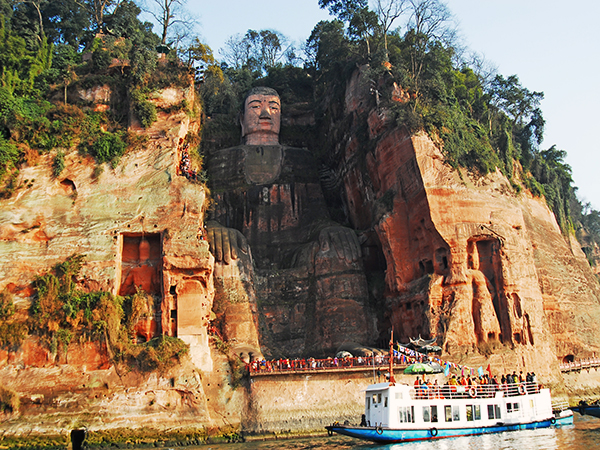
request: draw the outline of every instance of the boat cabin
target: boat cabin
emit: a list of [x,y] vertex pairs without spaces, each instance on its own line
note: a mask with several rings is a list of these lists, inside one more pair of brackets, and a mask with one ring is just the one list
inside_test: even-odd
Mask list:
[[389,428],[430,428],[434,427],[447,428],[484,427],[501,424],[519,423],[537,420],[541,417],[552,417],[552,407],[549,389],[541,389],[536,385],[517,385],[512,391],[502,390],[495,390],[493,386],[458,386],[452,390],[444,385],[435,390],[425,388],[419,389],[403,384],[391,384],[386,382],[371,385],[366,389],[365,402],[365,417],[367,426]]

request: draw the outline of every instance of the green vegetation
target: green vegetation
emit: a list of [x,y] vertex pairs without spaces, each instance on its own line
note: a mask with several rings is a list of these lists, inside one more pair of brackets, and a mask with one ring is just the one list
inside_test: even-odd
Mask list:
[[[450,11],[442,0],[392,0],[374,5],[388,5],[371,10],[367,0],[318,0],[319,5],[335,16],[335,20],[318,22],[305,45],[303,67],[298,67],[298,60],[284,55],[296,55],[295,49],[284,49],[285,37],[267,30],[248,30],[245,35],[234,36],[227,42],[222,73],[217,76],[207,71],[200,88],[206,113],[211,117],[204,129],[204,150],[238,144],[240,137],[229,128],[240,108],[239,101],[251,86],[268,85],[280,91],[285,108],[307,102],[316,113],[317,125],[309,132],[282,127],[281,135],[294,145],[308,146],[327,166],[353,123],[366,122],[365,115],[354,121],[345,116],[343,106],[346,83],[359,66],[363,68],[363,83],[369,83],[372,95],[372,106],[386,107],[395,113],[396,123],[412,132],[424,131],[442,148],[446,163],[456,169],[465,169],[478,178],[498,169],[509,179],[516,195],[525,187],[535,195],[545,197],[564,233],[581,229],[577,236],[586,236],[584,245],[590,253],[600,238],[593,225],[599,213],[586,208],[577,201],[570,168],[565,162],[565,152],[554,147],[540,149],[545,123],[539,106],[544,94],[523,87],[515,74],[507,77],[486,69],[485,62],[456,45]],[[365,132],[361,143],[363,148],[369,148],[368,136]],[[314,141],[307,139],[309,135],[318,136]]]
[[15,307],[13,303],[12,296],[9,291],[6,289],[0,293],[0,345],[3,349],[10,350],[14,350],[19,347],[25,338],[28,332],[27,326],[25,322],[22,318],[17,317]]
[[[159,64],[157,49],[161,39],[152,32],[152,24],[138,20],[141,10],[132,0],[100,2],[67,0],[60,2],[3,2],[0,11],[0,189],[5,198],[15,190],[14,179],[22,162],[35,160],[35,155],[56,151],[52,166],[53,175],[58,178],[64,168],[64,153],[76,145],[80,152],[90,154],[99,164],[107,162],[116,167],[121,156],[138,143],[127,135],[127,128],[132,112],[144,127],[150,127],[157,117],[156,107],[147,99],[150,92],[169,86],[190,86],[193,59],[186,65],[178,57],[177,52],[169,52],[166,60]],[[103,87],[113,92],[104,109],[80,98],[78,92]]]
[[19,408],[20,404],[19,395],[14,391],[0,386],[0,411],[4,413],[10,413],[17,412]]
[[[56,265],[51,272],[38,277],[34,282],[36,295],[30,311],[29,328],[36,334],[52,353],[66,353],[71,342],[95,340],[106,344],[113,362],[130,369],[146,372],[158,370],[164,372],[180,362],[182,358],[188,351],[190,347],[179,339],[166,336],[155,338],[144,344],[135,344],[135,327],[140,320],[148,319],[153,299],[143,292],[139,292],[131,296],[119,297],[103,291],[85,292],[78,288],[77,281],[84,259],[84,255],[73,255],[63,262]],[[0,303],[0,314],[5,310],[11,312],[10,302],[5,301],[5,309]],[[0,323],[0,340],[9,340],[4,335],[2,326]]]

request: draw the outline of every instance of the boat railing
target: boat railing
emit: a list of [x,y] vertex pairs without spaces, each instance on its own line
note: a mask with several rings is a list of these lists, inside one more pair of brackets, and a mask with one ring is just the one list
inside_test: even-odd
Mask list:
[[[290,359],[284,358],[276,360],[266,360],[254,361],[246,365],[251,375],[264,374],[289,373],[321,371],[339,371],[355,369],[373,369],[381,371],[389,367],[389,356],[378,355],[374,357],[351,357],[319,359],[312,358],[294,359]],[[395,367],[404,367],[408,364],[400,357],[394,357],[393,363]]]
[[552,409],[554,413],[559,413],[568,409],[569,409],[569,405],[567,401],[563,400],[552,400]]
[[459,385],[448,384],[440,385],[435,385],[422,384],[418,386],[415,385],[410,391],[411,398],[415,399],[458,398],[493,398],[500,392],[505,396],[518,396],[539,393],[541,386],[535,382],[526,382],[522,383],[509,383],[501,385],[489,384]]

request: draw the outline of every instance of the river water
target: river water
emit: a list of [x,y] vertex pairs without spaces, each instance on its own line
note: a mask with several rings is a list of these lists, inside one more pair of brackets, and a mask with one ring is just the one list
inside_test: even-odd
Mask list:
[[344,450],[473,450],[587,450],[600,449],[600,419],[574,413],[574,425],[555,428],[516,431],[478,436],[442,439],[435,441],[385,445],[377,445],[354,439],[336,435],[329,437],[308,438],[304,439],[259,441],[234,444],[205,445],[193,448],[200,450],[274,450],[278,449],[307,450],[335,449]]

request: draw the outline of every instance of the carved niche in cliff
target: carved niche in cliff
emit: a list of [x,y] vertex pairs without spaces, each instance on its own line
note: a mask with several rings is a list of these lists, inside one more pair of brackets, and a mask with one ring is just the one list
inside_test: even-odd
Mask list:
[[161,320],[162,289],[161,280],[162,275],[161,240],[160,234],[130,235],[126,234],[122,236],[121,264],[121,282],[118,294],[122,296],[128,296],[138,293],[144,296],[147,300],[142,316],[136,325],[136,337],[138,342],[145,342],[161,334],[160,324]]

